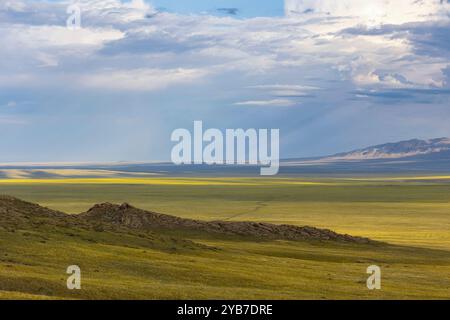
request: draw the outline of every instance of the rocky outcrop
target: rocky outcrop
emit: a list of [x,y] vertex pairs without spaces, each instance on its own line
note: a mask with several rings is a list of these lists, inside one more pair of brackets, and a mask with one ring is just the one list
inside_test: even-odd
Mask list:
[[311,240],[338,241],[360,243],[371,243],[370,239],[340,234],[326,229],[320,229],[308,226],[278,225],[266,223],[250,222],[206,221],[179,218],[174,216],[147,211],[132,207],[128,204],[116,205],[108,203],[104,203],[96,205],[87,212],[80,215],[80,218],[93,222],[110,224],[135,229],[145,230],[166,229],[177,229],[192,230],[220,234],[246,236],[264,239],[295,240]]

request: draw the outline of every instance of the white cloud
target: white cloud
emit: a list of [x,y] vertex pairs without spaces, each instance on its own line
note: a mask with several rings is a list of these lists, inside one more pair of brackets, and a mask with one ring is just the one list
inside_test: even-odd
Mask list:
[[63,26],[50,25],[34,26],[20,25],[6,25],[0,26],[0,32],[2,36],[0,43],[7,45],[12,45],[16,48],[39,49],[52,47],[54,48],[73,47],[80,48],[80,46],[92,46],[98,49],[103,44],[110,41],[121,39],[125,34],[121,31],[109,28],[84,28],[77,30],[71,30]]
[[[158,12],[144,1],[82,0],[82,29],[73,31],[65,27],[67,2],[30,0],[20,1],[0,0],[0,89],[6,92],[5,99],[16,99],[20,108],[1,108],[0,120],[1,124],[24,124],[23,120],[10,116],[21,113],[39,114],[39,121],[30,122],[30,127],[20,127],[21,136],[24,145],[46,140],[48,131],[61,130],[77,121],[77,129],[90,133],[88,144],[97,151],[94,141],[114,140],[108,148],[114,156],[127,149],[131,140],[146,144],[140,139],[150,126],[156,136],[171,126],[179,125],[188,118],[176,108],[188,108],[191,117],[203,117],[222,126],[235,125],[277,124],[287,133],[287,145],[308,144],[320,135],[340,133],[330,144],[338,140],[364,139],[356,134],[363,128],[378,139],[380,134],[388,135],[386,119],[392,119],[392,129],[415,133],[419,127],[426,133],[435,132],[436,122],[443,132],[448,132],[448,92],[441,94],[442,88],[448,88],[450,59],[448,2],[391,0],[385,2],[354,0],[323,0],[287,1],[287,7],[300,13],[289,12],[288,17],[261,17],[249,19]],[[90,154],[84,146],[73,148],[80,140],[80,131],[68,130],[60,147],[68,146],[67,155]],[[136,117],[131,119],[123,108],[125,101],[132,101]],[[398,103],[399,108],[391,108],[389,117],[378,111],[387,105],[386,101]],[[146,157],[141,144],[133,156]],[[421,118],[420,126],[410,126],[412,117]],[[33,108],[24,108],[22,100],[33,100]],[[30,148],[15,144],[19,153]],[[130,99],[136,92],[142,94],[142,99]],[[136,139],[123,135],[124,131],[135,134]],[[279,117],[273,117],[275,108],[280,106]],[[118,119],[125,130],[117,130]],[[230,102],[239,107],[225,108]],[[97,106],[87,110],[80,106]],[[150,101],[155,108],[147,108]],[[100,129],[103,134],[94,137]]]
[[54,67],[58,66],[58,59],[55,55],[51,55],[44,52],[38,52],[36,56],[36,59],[41,62],[40,66],[43,67]]
[[76,3],[80,4],[81,13],[82,27],[96,25],[104,25],[104,26],[113,24],[118,25],[124,25],[145,20],[149,16],[156,13],[155,9],[148,3],[143,0],[133,0],[125,2],[118,0],[77,0]]
[[[210,74],[223,80],[248,77],[251,84],[256,76],[266,83],[278,75],[282,82],[299,80],[282,77],[295,70],[301,80],[306,73],[325,82],[339,73],[342,80],[352,81],[356,86],[397,87],[443,87],[445,78],[442,71],[449,62],[448,56],[430,58],[416,50],[417,42],[410,38],[408,29],[417,27],[412,25],[393,34],[368,28],[366,33],[346,33],[347,28],[360,26],[361,21],[370,23],[374,20],[391,23],[449,20],[445,14],[449,4],[438,1],[384,0],[365,1],[353,0],[286,0],[286,10],[298,12],[295,16],[303,19],[269,18],[244,19],[222,18],[204,15],[200,17],[156,12],[152,6],[141,0],[123,3],[117,0],[82,1],[83,29],[72,31],[63,26],[66,16],[65,7],[54,3],[41,3],[38,11],[34,2],[19,2],[12,8],[9,2],[0,7],[0,15],[6,16],[5,23],[0,24],[0,46],[5,49],[0,52],[0,83],[8,86],[57,85],[66,77],[73,77],[72,84],[82,87],[111,88],[118,90],[153,91],[200,79]],[[275,97],[298,97],[310,95],[316,88],[311,85],[268,85],[256,87],[254,101],[269,101],[263,95],[268,93]],[[420,33],[420,44],[428,43],[426,37]],[[309,8],[317,19],[305,19],[310,15]],[[29,14],[28,25],[22,17]],[[14,15],[19,9],[22,14]],[[60,25],[53,21],[61,21]]]
[[189,83],[197,80],[206,76],[208,73],[203,70],[178,68],[180,69],[142,69],[120,70],[115,70],[100,72],[96,72],[95,74],[85,75],[78,79],[81,85],[91,88],[111,89],[116,90],[143,91],[153,91],[163,89],[169,86],[178,84]]
[[438,19],[445,16],[449,11],[450,7],[446,1],[438,0],[373,0],[369,1],[353,0],[285,0],[285,7],[286,15],[291,16],[296,16],[308,14],[324,15],[328,15],[336,17],[352,17],[357,18],[358,22],[369,25],[386,24],[400,24],[409,22],[428,21],[431,19]]
[[299,97],[306,96],[310,95],[312,91],[319,90],[321,88],[311,86],[297,85],[285,85],[275,84],[273,85],[263,85],[251,86],[248,88],[256,89],[260,90],[264,92],[269,92],[272,96],[289,97]]
[[235,103],[235,105],[242,106],[253,106],[272,107],[286,107],[298,105],[299,103],[296,102],[291,100],[285,99],[274,99],[270,100],[264,100],[244,101]]
[[9,10],[13,11],[20,12],[24,11],[26,8],[26,4],[19,0],[6,0],[1,3],[0,4],[0,9],[3,10]]

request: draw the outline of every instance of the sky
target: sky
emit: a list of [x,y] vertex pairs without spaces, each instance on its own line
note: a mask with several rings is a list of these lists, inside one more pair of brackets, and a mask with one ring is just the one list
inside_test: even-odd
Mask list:
[[178,128],[192,129],[194,120],[201,120],[206,128],[231,129],[235,128],[280,129],[281,158],[320,156],[382,143],[418,138],[450,137],[450,0],[268,0],[264,1],[248,0],[152,0],[148,1],[80,0],[81,28],[74,31],[66,27],[67,9],[72,1],[0,0],[0,162],[111,161],[168,161],[174,143],[170,141],[171,132]]

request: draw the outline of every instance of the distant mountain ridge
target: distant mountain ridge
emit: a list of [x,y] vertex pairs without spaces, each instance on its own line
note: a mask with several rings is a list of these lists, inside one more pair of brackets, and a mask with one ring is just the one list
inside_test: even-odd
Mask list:
[[[377,145],[337,154],[320,157],[281,159],[280,164],[280,175],[294,176],[299,175],[324,176],[362,174],[441,174],[450,175],[450,138],[437,138],[426,140],[414,139]],[[53,179],[72,178],[81,179],[85,178],[146,179],[169,176],[180,177],[196,177],[200,176],[217,177],[260,176],[260,166],[248,165],[231,166],[227,165],[176,165],[167,162],[155,163],[141,162],[137,163],[112,162],[114,163],[46,164],[0,164],[0,179]]]
[[435,139],[423,140],[415,139],[393,143],[389,143],[368,147],[334,155],[322,158],[328,160],[365,160],[388,159],[396,159],[430,154],[450,151],[450,138],[437,138]]

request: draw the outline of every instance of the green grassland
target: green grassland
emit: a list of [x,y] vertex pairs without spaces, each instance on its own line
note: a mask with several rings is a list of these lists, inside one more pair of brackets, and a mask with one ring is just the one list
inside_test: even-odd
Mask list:
[[[208,220],[257,221],[324,227],[338,232],[367,237],[389,243],[373,245],[320,242],[266,241],[191,233],[158,233],[149,238],[142,235],[72,229],[59,226],[24,227],[16,230],[0,228],[0,298],[45,299],[49,298],[126,299],[192,299],[196,298],[253,299],[275,298],[282,299],[385,299],[450,298],[450,182],[446,179],[381,180],[265,178],[151,178],[145,182],[131,179],[124,181],[18,181],[0,182],[0,194],[6,194],[69,213],[79,213],[100,202],[128,202],[137,207],[184,217]],[[66,289],[66,267],[75,264],[82,268],[82,290],[73,292]],[[374,263],[382,268],[382,291],[369,291],[366,286],[366,268]]]

